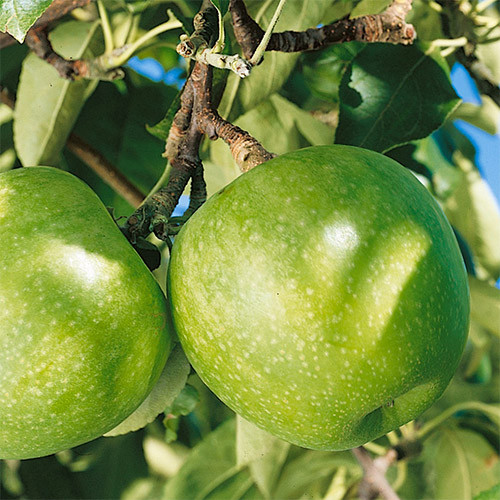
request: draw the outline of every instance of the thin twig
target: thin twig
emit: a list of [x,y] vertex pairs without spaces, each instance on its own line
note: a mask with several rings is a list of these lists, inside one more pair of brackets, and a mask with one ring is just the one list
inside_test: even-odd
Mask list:
[[129,181],[125,175],[120,171],[100,153],[78,136],[72,133],[67,140],[66,147],[88,166],[107,184],[111,187],[131,205],[136,208],[141,204],[145,197],[144,193]]
[[362,446],[351,450],[354,455],[364,470],[364,476],[359,486],[358,495],[361,500],[373,500],[379,495],[386,500],[400,500],[399,496],[395,493],[385,476],[388,467],[394,463],[397,459],[397,452],[391,448],[385,456],[377,457],[374,461],[367,451]]
[[[99,152],[74,133],[71,133],[66,143],[66,147],[71,151],[86,165],[92,170],[107,184],[134,207],[137,207],[144,200],[144,194],[135,186],[110,162]],[[15,98],[4,88],[0,87],[0,101],[14,110],[15,104]]]

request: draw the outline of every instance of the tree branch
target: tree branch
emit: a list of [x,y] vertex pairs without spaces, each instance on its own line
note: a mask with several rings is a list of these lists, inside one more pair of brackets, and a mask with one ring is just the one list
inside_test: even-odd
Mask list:
[[[320,28],[312,28],[302,32],[290,31],[272,34],[267,51],[298,52],[317,50],[332,44],[351,41],[380,42],[407,44],[412,43],[416,35],[413,25],[405,23],[405,17],[411,8],[411,0],[396,0],[382,13],[377,15],[365,16],[353,19],[345,18]],[[230,0],[230,9],[235,36],[243,51],[245,58],[250,59],[263,36],[264,32],[248,13],[243,0]]]
[[368,452],[362,446],[351,450],[354,455],[364,470],[364,476],[359,486],[358,493],[360,500],[373,500],[379,495],[386,500],[400,500],[398,495],[394,491],[385,477],[388,467],[394,463],[397,459],[398,455],[396,450],[390,449],[386,455],[379,457],[373,460]]
[[146,196],[134,185],[128,180],[126,176],[107,160],[100,152],[96,150],[73,132],[69,137],[67,142],[66,147],[88,166],[107,184],[134,207],[139,206]]

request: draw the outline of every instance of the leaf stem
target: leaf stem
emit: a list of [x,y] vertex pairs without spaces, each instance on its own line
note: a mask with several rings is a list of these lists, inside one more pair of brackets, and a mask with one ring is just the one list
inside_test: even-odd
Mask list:
[[433,419],[428,422],[415,432],[415,439],[421,439],[431,432],[437,427],[454,414],[460,411],[473,410],[479,411],[488,415],[495,415],[498,419],[500,416],[500,409],[488,404],[477,401],[467,401],[469,402],[459,403],[449,408]]
[[266,30],[263,37],[251,58],[250,62],[254,67],[260,62],[265,52],[274,29],[278,21],[282,11],[285,5],[287,0],[280,0],[280,1],[274,13],[269,25]]
[[132,43],[123,47],[123,51],[119,55],[112,58],[112,64],[114,67],[121,66],[144,44],[149,40],[166,31],[183,27],[182,24],[179,20],[177,20],[171,11],[169,11],[169,20],[157,26]]
[[106,10],[103,4],[102,0],[97,0],[99,15],[101,19],[101,23],[103,31],[104,38],[105,44],[105,54],[108,54],[112,52],[114,48],[114,45],[112,31],[108,15]]

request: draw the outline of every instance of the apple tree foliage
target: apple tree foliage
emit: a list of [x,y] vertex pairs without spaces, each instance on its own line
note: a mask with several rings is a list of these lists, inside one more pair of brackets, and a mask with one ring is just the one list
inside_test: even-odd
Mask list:
[[[499,450],[500,440],[500,293],[495,284],[500,276],[500,210],[477,165],[477,150],[457,125],[461,119],[491,135],[498,133],[500,66],[500,9],[493,1],[415,0],[406,20],[414,25],[418,36],[411,46],[351,41],[304,53],[269,52],[245,80],[228,70],[214,69],[214,93],[220,114],[255,137],[265,148],[279,155],[305,147],[339,143],[371,149],[395,159],[413,172],[441,206],[455,232],[468,273],[471,307],[469,337],[459,368],[443,396],[417,419],[365,446],[374,459],[396,449],[399,458],[391,462],[384,476],[401,499],[496,498],[500,474]],[[166,178],[165,140],[179,103],[179,89],[190,67],[174,50],[182,33],[192,33],[192,21],[202,3],[196,0],[104,1],[81,6],[51,25],[49,38],[55,51],[67,59],[94,58],[124,46],[123,78],[62,79],[54,68],[31,52],[24,41],[27,31],[50,5],[51,1],[6,0],[0,4],[0,29],[17,39],[0,50],[2,98],[0,106],[0,172],[41,164],[67,170],[87,182],[117,219],[131,214],[140,199]],[[106,436],[72,449],[34,460],[0,460],[0,498],[246,499],[291,498],[358,499],[364,471],[351,451],[313,451],[291,445],[262,431],[227,409],[190,368],[178,346],[170,355],[170,367],[138,410]],[[275,31],[302,30],[344,18],[380,14],[390,2],[383,0],[287,0]],[[209,197],[241,174],[226,143],[206,140],[200,147]],[[457,62],[465,64],[474,76],[481,96],[479,104],[461,102],[450,83],[450,71]],[[126,194],[81,151],[80,143],[98,153],[134,187],[134,197]],[[164,71],[164,81],[153,81],[126,65],[131,56],[155,59]],[[246,1],[250,12],[264,29],[268,25],[279,1]],[[212,0],[225,24],[225,53],[239,52],[231,27],[227,0]],[[153,273],[165,291],[169,248],[164,242],[150,238],[162,251],[161,265]],[[167,8],[176,19],[170,29],[151,31],[168,21]],[[138,250],[145,260],[155,255],[146,241]]]

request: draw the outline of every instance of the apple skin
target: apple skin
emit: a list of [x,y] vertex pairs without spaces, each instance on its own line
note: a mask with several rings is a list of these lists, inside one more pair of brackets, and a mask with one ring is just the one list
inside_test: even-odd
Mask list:
[[97,438],[120,423],[140,405],[152,388],[164,365],[171,348],[171,335],[167,328],[168,307],[162,291],[147,268],[117,227],[104,206],[92,190],[71,174],[49,167],[28,167],[0,174],[0,459],[23,459],[47,455]]
[[326,450],[348,449],[368,442],[416,418],[442,394],[457,368],[467,337],[469,317],[469,296],[465,269],[455,237],[438,204],[412,174],[396,162],[380,154],[354,147],[335,145],[308,148],[279,156],[244,174],[213,196],[184,226],[175,241],[169,267],[169,295],[175,327],[187,355],[198,374],[221,400],[243,417],[284,440],[308,448]]

